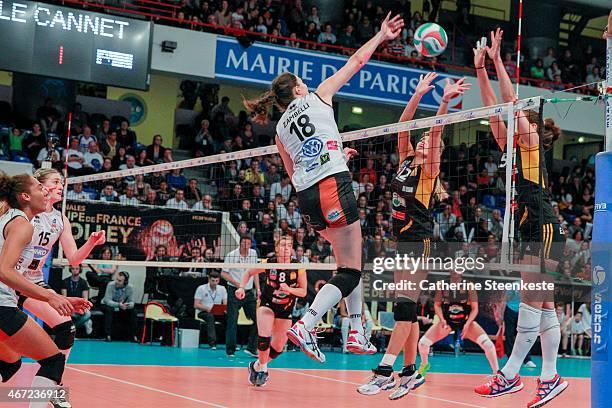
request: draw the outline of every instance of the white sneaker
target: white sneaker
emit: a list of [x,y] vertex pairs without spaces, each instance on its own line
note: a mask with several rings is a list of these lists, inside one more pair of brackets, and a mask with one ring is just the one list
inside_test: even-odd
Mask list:
[[355,354],[375,354],[377,351],[376,347],[366,338],[364,334],[360,334],[357,330],[350,330],[348,338],[346,345],[346,349],[351,352]]
[[357,388],[357,390],[360,394],[367,395],[374,395],[378,394],[382,390],[388,390],[392,388],[396,385],[395,379],[393,374],[390,376],[378,375],[380,374],[375,374],[369,379],[368,383],[362,385]]
[[533,361],[530,361],[526,362],[523,366],[527,368],[535,368],[537,367],[535,363]]
[[301,348],[304,353],[311,358],[319,362],[324,363],[326,359],[324,354],[320,350],[317,343],[317,336],[315,330],[309,331],[306,329],[302,321],[298,321],[287,333],[287,336],[290,341]]
[[53,408],[72,408],[72,405],[63,397],[57,397],[59,398],[54,398],[49,401]]
[[93,331],[93,323],[91,320],[87,320],[84,324],[85,330],[87,335],[91,335]]
[[389,397],[390,400],[394,400],[399,399],[407,395],[410,391],[416,389],[425,382],[425,378],[421,376],[417,370],[413,375],[409,376],[405,376],[401,377],[400,384],[397,388]]

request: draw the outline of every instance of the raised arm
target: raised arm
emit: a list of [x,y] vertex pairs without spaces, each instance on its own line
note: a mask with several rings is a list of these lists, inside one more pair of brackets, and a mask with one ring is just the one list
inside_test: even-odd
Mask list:
[[[412,120],[420,102],[423,96],[436,87],[430,84],[437,78],[438,74],[430,71],[426,76],[421,75],[419,81],[411,98],[403,111],[399,121],[404,122]],[[410,131],[398,132],[398,150],[400,163],[404,161],[409,156],[414,155],[414,149],[410,140]]]
[[347,83],[369,60],[371,56],[383,42],[395,39],[401,32],[405,22],[397,15],[390,20],[391,13],[389,12],[382,24],[379,32],[354,53],[343,67],[338,70],[335,74],[328,78],[320,84],[316,91],[317,95],[325,102],[331,105],[333,97],[339,89]]
[[[514,87],[508,74],[504,66],[500,53],[503,36],[503,30],[498,28],[495,33],[491,31],[491,37],[492,45],[487,50],[489,57],[493,60],[498,77],[501,95],[504,102],[515,102],[517,98]],[[538,144],[539,140],[537,132],[532,129],[530,124],[526,117],[524,112],[517,113],[517,125],[521,144],[528,146],[533,146]]]
[[[489,79],[486,68],[486,62],[485,62],[487,50],[486,45],[487,41],[486,37],[482,37],[480,41],[478,41],[475,49],[473,49],[474,55],[474,63],[481,96],[484,106],[489,106],[497,104],[497,99]],[[491,129],[495,140],[502,151],[505,149],[506,141],[506,126],[500,114],[489,118]]]
[[89,256],[91,252],[97,245],[101,245],[105,243],[105,230],[97,231],[92,233],[86,243],[80,248],[78,248],[72,234],[71,225],[67,217],[63,215],[64,225],[64,229],[60,237],[60,241],[65,255],[70,265],[75,266],[79,265]]
[[[442,124],[437,126],[433,126],[430,130],[428,149],[425,162],[422,169],[431,177],[439,175],[442,148],[441,143],[441,138],[444,127]],[[464,77],[453,83],[447,78],[442,100],[438,110],[436,116],[445,115],[448,111],[448,104],[450,100],[462,94],[471,88],[471,84],[464,82],[466,78]]]

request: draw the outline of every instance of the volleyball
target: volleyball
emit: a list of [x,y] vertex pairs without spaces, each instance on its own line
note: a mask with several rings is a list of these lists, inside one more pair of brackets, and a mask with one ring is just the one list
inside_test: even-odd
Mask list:
[[432,57],[440,55],[446,49],[448,37],[444,29],[439,25],[435,23],[425,23],[417,28],[414,37],[414,45],[417,51],[424,57]]

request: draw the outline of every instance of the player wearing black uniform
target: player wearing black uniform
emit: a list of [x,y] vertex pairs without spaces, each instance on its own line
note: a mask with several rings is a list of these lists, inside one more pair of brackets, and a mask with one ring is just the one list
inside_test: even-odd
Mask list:
[[[433,218],[431,212],[432,197],[439,183],[440,161],[443,147],[441,138],[443,126],[433,126],[429,132],[426,131],[414,150],[411,145],[409,132],[400,132],[398,136],[398,147],[401,164],[391,184],[393,193],[392,206],[392,219],[394,235],[398,243],[398,253],[416,257],[430,257],[431,241],[433,234]],[[373,395],[394,387],[393,365],[400,352],[404,349],[404,367],[400,375],[400,383],[396,390],[388,397],[393,400],[401,398],[422,384],[424,380],[417,371],[415,366],[419,331],[415,302],[419,293],[395,293],[397,300],[394,304],[394,316],[396,323],[386,352],[377,368],[373,369],[374,374],[368,382],[357,388],[358,392],[365,395]],[[421,97],[434,87],[432,83],[437,76],[434,72],[420,79],[413,96],[405,109],[400,121],[411,120]],[[454,83],[447,81],[438,115],[447,114],[450,99],[457,97],[470,87],[463,78]],[[416,282],[425,272],[419,270],[415,276],[415,271],[395,271],[394,276],[395,281],[410,279]]]
[[[431,346],[440,340],[446,337],[453,331],[461,331],[461,339],[468,339],[482,347],[495,375],[499,367],[494,344],[480,325],[475,320],[478,314],[478,299],[475,291],[462,288],[454,290],[445,285],[444,290],[436,290],[434,308],[437,319],[434,323],[422,337],[418,345],[421,362],[419,370],[422,376],[426,375],[430,367],[428,359]],[[452,273],[450,279],[443,282],[447,283],[458,283],[462,281],[460,274]]]
[[[287,332],[292,323],[291,313],[295,304],[296,298],[305,296],[307,292],[307,278],[305,269],[295,269],[252,269],[244,276],[240,287],[236,292],[236,296],[240,299],[245,296],[244,287],[251,276],[261,273],[265,273],[265,284],[262,290],[260,306],[257,310],[258,350],[258,360],[249,364],[249,380],[253,386],[264,386],[268,379],[267,363],[281,354],[287,341]],[[291,259],[293,240],[291,236],[282,236],[276,244],[274,256],[266,260],[265,263],[298,263]]]
[[[552,212],[551,200],[539,134],[540,118],[532,112],[521,111],[516,113],[517,133],[517,164],[516,185],[517,191],[519,228],[521,237],[521,263],[539,265],[542,256],[547,270],[555,270],[564,246],[564,239]],[[535,408],[546,404],[563,392],[569,384],[558,375],[556,367],[557,355],[561,335],[555,309],[553,291],[539,293],[522,292],[517,327],[517,334],[512,353],[506,364],[491,381],[476,388],[475,393],[487,397],[496,397],[520,391],[524,386],[518,373],[524,359],[539,335],[542,349],[542,370],[534,399],[528,404],[528,408]],[[498,102],[487,76],[485,65],[486,53],[493,60],[499,80],[501,94],[505,102],[514,102],[516,98],[513,85],[504,67],[500,54],[503,31],[497,28],[496,33],[491,32],[492,46],[486,47],[486,37],[481,39],[474,50],[474,60],[481,94],[485,105],[493,105]],[[496,115],[490,121],[494,136],[499,146],[504,150],[507,130],[502,118]],[[521,279],[532,282],[545,280],[548,276],[531,273],[521,273]]]

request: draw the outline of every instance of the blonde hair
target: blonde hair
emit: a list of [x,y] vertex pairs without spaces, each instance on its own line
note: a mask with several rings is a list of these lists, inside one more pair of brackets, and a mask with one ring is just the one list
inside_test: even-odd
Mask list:
[[40,183],[43,183],[50,178],[55,175],[62,176],[61,174],[58,170],[51,168],[46,169],[40,168],[34,172],[33,177],[37,179]]

